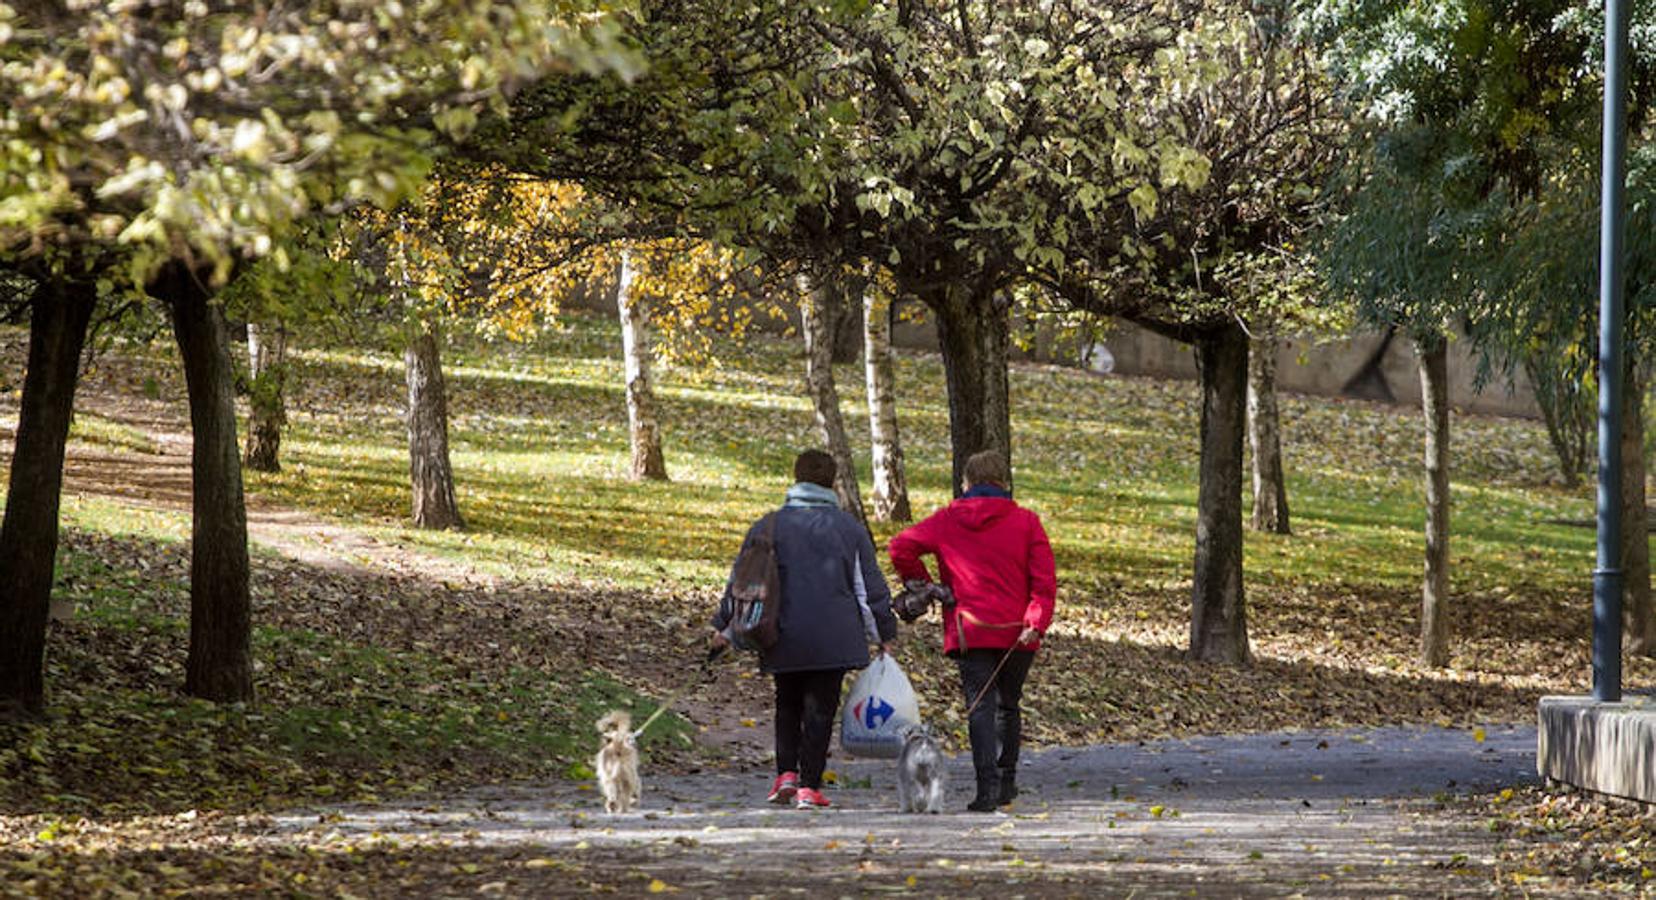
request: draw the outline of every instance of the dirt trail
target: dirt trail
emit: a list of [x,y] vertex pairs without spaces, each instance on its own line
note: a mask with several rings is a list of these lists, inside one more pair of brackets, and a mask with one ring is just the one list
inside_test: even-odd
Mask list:
[[[78,442],[69,444],[65,467],[65,493],[92,496],[149,508],[188,514],[191,507],[191,439],[186,422],[160,417],[136,417],[91,397],[85,406],[109,421],[139,429],[154,443],[156,453],[143,453],[109,449]],[[276,505],[249,491],[247,498],[248,539],[300,562],[324,568],[424,574],[435,580],[479,586],[498,582],[459,561],[420,552],[386,542],[302,510]],[[9,453],[14,430],[12,421],[0,422],[0,458]]]

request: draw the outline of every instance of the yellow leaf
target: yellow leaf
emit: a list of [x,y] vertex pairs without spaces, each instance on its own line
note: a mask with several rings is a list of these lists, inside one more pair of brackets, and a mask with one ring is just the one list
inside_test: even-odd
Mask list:
[[1160,818],[1164,814],[1165,808],[1160,805],[1155,805],[1150,807],[1150,812],[1153,817]]
[[652,880],[648,886],[649,893],[660,893],[677,891],[677,889],[658,878]]
[[756,727],[756,720],[752,718],[745,718],[740,720],[740,724],[745,727],[750,727],[748,728]]
[[1486,740],[1486,731],[1482,726],[1474,728],[1472,736],[1475,742],[1482,743]]
[[917,884],[917,876],[911,875],[904,880],[907,887],[915,887]]

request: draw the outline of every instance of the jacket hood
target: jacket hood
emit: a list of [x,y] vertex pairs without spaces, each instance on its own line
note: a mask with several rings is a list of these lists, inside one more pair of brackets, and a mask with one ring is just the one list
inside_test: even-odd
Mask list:
[[977,531],[984,530],[1011,513],[1017,508],[1015,501],[1009,498],[989,497],[959,498],[948,507],[950,518],[955,522],[968,530]]

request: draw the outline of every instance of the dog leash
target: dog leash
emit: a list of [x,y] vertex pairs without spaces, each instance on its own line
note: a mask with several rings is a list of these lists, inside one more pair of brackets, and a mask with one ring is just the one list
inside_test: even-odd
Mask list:
[[725,652],[724,646],[710,650],[693,678],[683,684],[651,713],[640,726],[631,732],[631,737],[635,740],[639,738],[649,726],[668,710],[674,703],[704,676],[711,675],[711,664]]
[[1014,643],[1001,658],[977,696],[968,707],[965,714],[965,718],[969,718],[972,713],[982,701],[990,689],[995,683],[996,678],[1012,654],[1021,645]]

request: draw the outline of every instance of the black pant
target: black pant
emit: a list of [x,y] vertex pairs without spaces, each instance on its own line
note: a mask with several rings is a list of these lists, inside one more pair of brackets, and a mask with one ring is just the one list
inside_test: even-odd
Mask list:
[[844,669],[779,673],[775,674],[775,742],[777,773],[798,772],[802,787],[821,789],[833,720],[838,708]]
[[[1000,770],[1015,770],[1018,761],[1021,736],[1021,714],[1019,706],[1024,683],[1035,656],[1034,651],[1021,650],[1012,652],[968,720],[968,729],[976,777],[980,788],[993,790],[998,784]],[[956,657],[966,704],[970,705],[984,689],[1007,651],[1003,649],[971,649]]]

